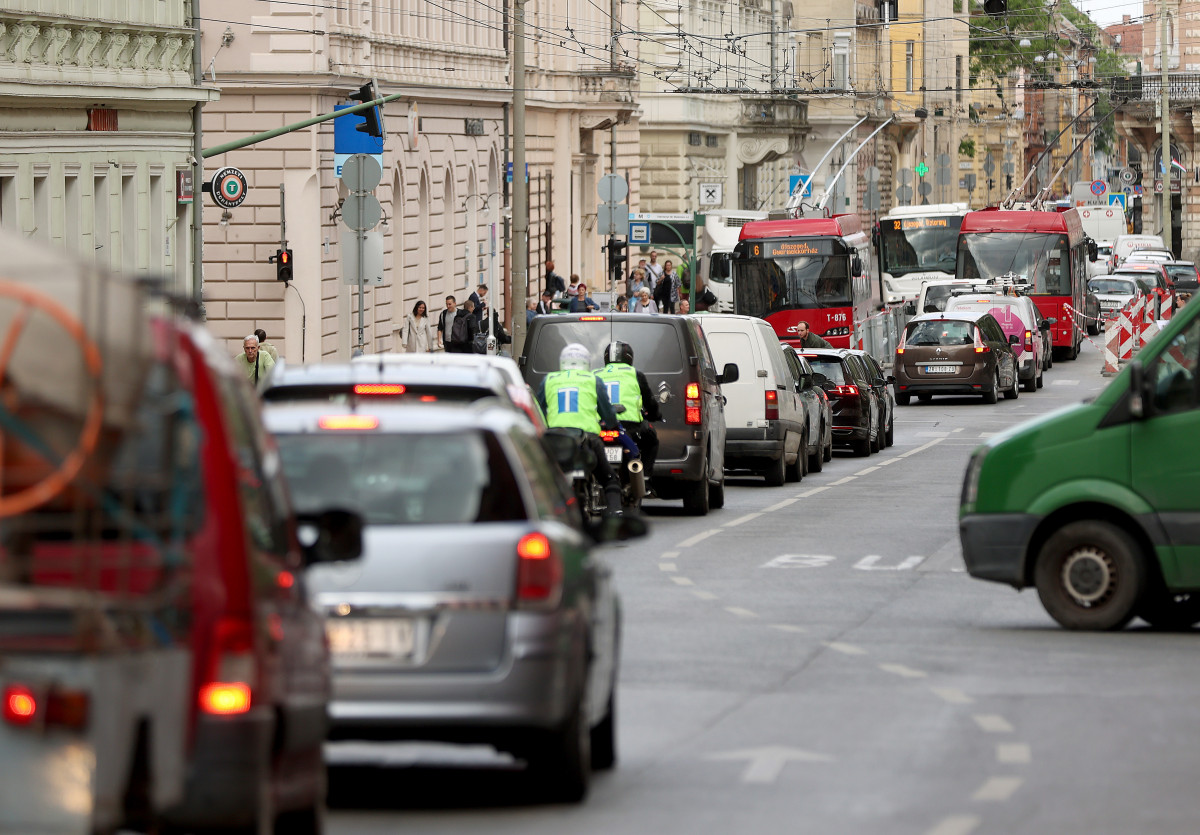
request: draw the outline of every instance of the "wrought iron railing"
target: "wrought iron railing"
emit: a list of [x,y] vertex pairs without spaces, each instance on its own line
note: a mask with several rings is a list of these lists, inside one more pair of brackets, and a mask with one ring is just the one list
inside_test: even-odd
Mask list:
[[[1156,101],[1160,98],[1162,89],[1161,77],[1152,74],[1113,79],[1113,93],[1116,98],[1134,101]],[[1168,93],[1171,102],[1200,102],[1200,73],[1177,73],[1173,72],[1169,74]]]

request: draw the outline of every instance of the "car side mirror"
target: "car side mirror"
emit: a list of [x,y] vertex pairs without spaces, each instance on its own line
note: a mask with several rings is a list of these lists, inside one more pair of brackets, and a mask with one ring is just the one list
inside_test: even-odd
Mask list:
[[916,315],[916,304],[913,300],[904,304],[904,313],[911,316]]
[[297,515],[297,535],[302,547],[305,567],[321,563],[347,561],[357,559],[362,555],[363,545],[362,537],[363,518],[355,512],[338,509],[331,509],[318,513]]
[[895,384],[896,380],[895,375],[886,375],[886,384]]
[[1058,320],[1054,317],[1048,317],[1045,321],[1046,324],[1050,326],[1057,324]]
[[853,276],[859,276],[863,274],[863,263],[860,256],[855,255],[852,260],[851,267]]
[[1041,331],[1048,331],[1050,328],[1050,323],[1047,319],[1038,324],[1038,329]]
[[1148,412],[1148,405],[1151,401],[1146,386],[1146,378],[1143,365],[1139,358],[1131,361],[1129,369],[1130,389],[1129,410],[1132,417],[1136,419],[1142,419],[1146,417]]
[[1098,258],[1098,247],[1095,241],[1089,239],[1087,246],[1088,246],[1088,256],[1090,261],[1095,262]]
[[739,378],[739,370],[737,365],[733,363],[728,363],[724,366],[722,374],[718,375],[717,380],[718,384],[736,383]]
[[1016,345],[1020,343],[1020,338],[1015,334],[1010,334],[1008,337],[1008,342],[1012,345]]

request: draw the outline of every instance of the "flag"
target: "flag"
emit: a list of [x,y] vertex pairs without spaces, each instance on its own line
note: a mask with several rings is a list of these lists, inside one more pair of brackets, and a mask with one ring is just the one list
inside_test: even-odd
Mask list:
[[1182,173],[1186,174],[1187,170],[1176,158],[1172,158],[1171,162],[1172,168],[1176,168]]

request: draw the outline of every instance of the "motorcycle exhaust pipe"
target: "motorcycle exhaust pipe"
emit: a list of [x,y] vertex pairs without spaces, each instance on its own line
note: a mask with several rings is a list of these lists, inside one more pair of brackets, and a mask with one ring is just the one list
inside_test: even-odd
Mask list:
[[646,493],[646,487],[644,473],[644,467],[640,459],[633,459],[627,464],[627,468],[630,475],[630,485],[635,498],[639,500],[645,497]]

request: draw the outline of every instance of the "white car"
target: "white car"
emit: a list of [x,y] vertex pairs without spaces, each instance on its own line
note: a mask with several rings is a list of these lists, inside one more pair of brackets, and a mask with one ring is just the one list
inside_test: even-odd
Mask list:
[[1102,318],[1107,318],[1120,310],[1139,293],[1139,287],[1132,276],[1111,275],[1095,277],[1088,282],[1089,291],[1095,295],[1100,304]]

